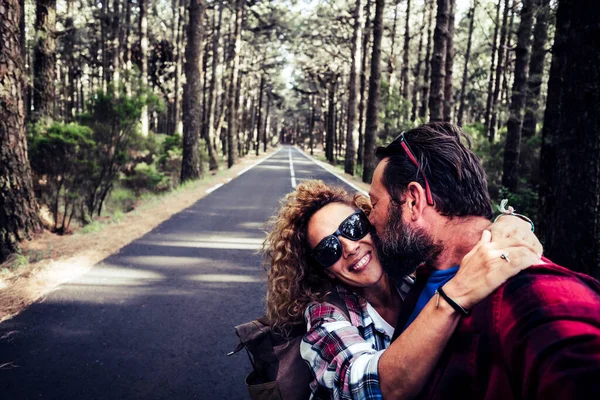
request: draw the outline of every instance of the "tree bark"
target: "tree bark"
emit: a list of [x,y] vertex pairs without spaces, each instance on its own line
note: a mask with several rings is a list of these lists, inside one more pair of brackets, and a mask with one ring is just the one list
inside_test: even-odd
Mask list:
[[520,149],[523,112],[527,79],[527,68],[529,60],[531,45],[531,38],[533,19],[533,0],[523,0],[521,15],[521,20],[518,28],[515,65],[514,80],[512,90],[511,103],[509,109],[509,117],[507,125],[507,132],[504,156],[503,173],[502,184],[512,192],[516,192],[518,185],[518,164]]
[[472,39],[474,28],[474,18],[476,9],[478,4],[478,0],[473,0],[473,5],[470,11],[469,16],[469,26],[467,46],[465,57],[465,60],[461,84],[460,99],[459,108],[457,116],[457,125],[462,127],[465,108],[465,99],[466,87],[468,76],[468,68],[470,59],[472,43]]
[[181,103],[182,101],[180,94],[181,80],[183,59],[182,55],[184,42],[184,32],[186,28],[185,23],[185,11],[187,0],[179,0],[177,24],[176,43],[175,73],[174,80],[173,119],[172,117],[173,124],[172,131],[169,133],[182,135]]
[[238,157],[239,153],[238,146],[237,128],[236,103],[237,93],[236,89],[239,76],[240,53],[241,47],[241,36],[244,0],[236,0],[235,25],[233,39],[231,77],[229,86],[228,107],[227,139],[228,151],[228,167],[230,168],[238,162]]
[[309,140],[310,152],[311,156],[314,155],[314,131],[315,123],[316,101],[316,94],[312,94],[310,99],[311,107],[311,115],[309,123]]
[[363,164],[364,156],[364,119],[366,104],[366,92],[367,70],[367,51],[370,40],[371,32],[370,22],[371,8],[371,0],[366,0],[366,7],[365,27],[363,36],[362,49],[363,52],[362,57],[360,73],[360,100],[358,106],[359,117],[358,122],[359,127],[358,130],[358,140],[357,163],[361,165]]
[[262,118],[263,98],[263,94],[265,83],[265,74],[266,73],[262,72],[260,77],[258,106],[256,122],[256,156],[259,155],[261,139],[262,127]]
[[542,179],[540,187],[540,232],[545,242],[544,253],[555,262],[568,268],[600,278],[600,156],[600,83],[600,41],[600,15],[597,11],[597,2],[592,0],[561,0],[558,4],[556,30],[548,88],[548,97],[542,133],[541,165]]
[[223,9],[223,2],[219,0],[218,22],[215,24],[216,9],[213,15],[213,19],[212,66],[211,81],[210,81],[208,106],[207,137],[207,145],[214,149],[209,154],[209,170],[213,171],[218,169],[218,165],[217,152],[214,146],[215,130],[215,119],[217,108],[217,83],[219,78],[217,73],[219,60],[219,46]]
[[36,0],[35,36],[34,59],[34,106],[33,121],[51,120],[54,119],[54,111],[56,80],[56,0]]
[[121,43],[121,28],[119,23],[120,13],[119,4],[120,6],[120,0],[113,0],[112,21],[112,69],[112,84],[114,93],[117,98],[119,95],[119,87],[121,76],[120,77]]
[[201,73],[203,52],[204,16],[206,7],[204,0],[191,0],[189,7],[189,23],[187,27],[187,43],[185,51],[185,72],[186,82],[184,86],[183,105],[184,110],[183,131],[183,152],[181,172],[181,182],[200,178],[203,174],[203,163],[199,146],[201,127],[201,117],[202,111],[201,104],[202,80]]
[[430,121],[434,122],[443,120],[444,91],[445,80],[446,50],[448,34],[449,6],[449,0],[437,0],[437,7],[436,26],[434,32],[434,46],[431,64],[431,82],[429,98]]
[[444,90],[444,104],[443,117],[444,121],[450,122],[452,121],[453,95],[453,67],[455,51],[454,50],[454,41],[456,0],[449,0],[449,10],[448,31],[446,51],[445,77]]
[[426,56],[424,61],[425,65],[424,77],[423,82],[421,96],[421,106],[419,112],[419,117],[423,120],[426,118],[428,110],[428,104],[430,88],[431,72],[431,56],[432,44],[433,14],[434,0],[428,0],[429,2],[428,22],[427,29],[427,41]]
[[409,95],[409,81],[408,77],[409,67],[410,37],[410,20],[411,0],[407,0],[407,4],[405,26],[404,46],[403,57],[403,64],[401,80],[402,92],[401,91],[403,99],[408,99]]
[[488,127],[488,136],[490,143],[494,143],[497,127],[498,105],[498,101],[501,84],[501,82],[505,82],[504,73],[505,51],[508,52],[505,45],[508,33],[507,31],[508,13],[510,8],[510,0],[504,0],[504,7],[502,25],[500,36],[500,43],[497,50],[497,62],[495,76],[494,87],[491,100],[491,115]]
[[366,114],[366,122],[364,152],[364,166],[362,180],[367,183],[371,182],[374,170],[377,164],[375,155],[376,145],[376,138],[378,127],[378,115],[380,103],[380,90],[381,68],[380,64],[381,54],[381,44],[383,33],[383,16],[385,5],[385,0],[376,0],[376,5],[373,29],[373,44],[371,62],[371,72],[369,82],[369,90]]
[[[140,80],[140,84],[143,90],[148,90],[148,41],[147,18],[147,12],[148,0],[139,0],[140,17],[139,22],[140,39],[141,61]],[[144,106],[142,109],[141,122],[141,134],[143,137],[147,137],[149,132],[149,124],[148,107]]]
[[358,118],[357,109],[358,83],[360,72],[362,29],[364,24],[363,17],[363,5],[362,0],[356,0],[354,20],[354,29],[352,39],[352,54],[350,75],[349,79],[348,96],[347,126],[346,149],[344,167],[346,174],[354,175],[356,151],[358,139]]
[[271,95],[268,91],[267,94],[267,103],[266,107],[265,120],[262,137],[263,137],[263,152],[267,152],[267,145],[270,139],[268,135],[269,129],[270,128],[269,123],[270,118],[271,100]]
[[415,121],[417,117],[418,103],[418,95],[421,89],[422,82],[421,81],[421,68],[423,60],[422,59],[423,42],[424,32],[426,28],[427,5],[426,2],[423,6],[423,20],[421,28],[420,27],[417,55],[417,63],[413,71],[413,83],[412,98],[411,121]]
[[538,4],[536,8],[536,23],[535,23],[531,57],[529,67],[529,74],[527,83],[525,113],[523,122],[522,135],[526,138],[532,137],[536,132],[538,117],[539,102],[543,76],[544,63],[546,52],[546,44],[548,37],[548,27],[550,16],[550,0],[539,0]]
[[125,51],[123,57],[123,66],[125,77],[125,84],[126,92],[127,96],[131,96],[131,82],[130,84],[131,76],[131,41],[130,37],[131,27],[131,4],[132,0],[125,0],[126,2],[125,26],[124,39]]
[[489,141],[493,143],[493,139],[490,135],[490,117],[492,105],[492,99],[494,83],[494,73],[496,69],[496,58],[498,38],[499,29],[500,21],[499,23],[501,6],[503,0],[498,0],[494,22],[494,33],[491,52],[491,58],[489,75],[487,92],[487,96],[486,107],[484,117],[484,124]]
[[0,25],[0,78],[3,90],[0,90],[0,263],[4,262],[10,254],[19,250],[19,242],[30,237],[42,228],[37,213],[37,205],[34,194],[29,163],[27,155],[27,146],[24,122],[24,106],[22,92],[24,78],[23,61],[21,53],[20,34],[19,24],[22,11],[18,0],[0,0],[0,6],[3,10],[2,21]]

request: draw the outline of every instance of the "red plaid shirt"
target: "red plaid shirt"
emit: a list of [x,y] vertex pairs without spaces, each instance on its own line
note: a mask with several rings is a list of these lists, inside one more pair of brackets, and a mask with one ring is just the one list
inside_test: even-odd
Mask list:
[[[469,317],[463,317],[419,397],[423,399],[600,399],[600,283],[588,276],[576,273],[544,260],[547,264],[533,266],[508,281],[490,296],[474,307]],[[398,324],[403,327],[426,280],[418,276],[416,285],[408,296]]]

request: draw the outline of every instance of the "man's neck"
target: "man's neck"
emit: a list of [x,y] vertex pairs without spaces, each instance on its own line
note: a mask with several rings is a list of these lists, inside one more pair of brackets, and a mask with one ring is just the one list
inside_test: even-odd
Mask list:
[[441,245],[442,249],[438,256],[435,259],[428,262],[429,267],[438,270],[444,270],[460,264],[463,258],[479,241],[484,230],[489,227],[490,223],[486,218],[480,217],[453,217],[455,218],[442,217],[442,219],[433,229],[433,233],[434,243]]

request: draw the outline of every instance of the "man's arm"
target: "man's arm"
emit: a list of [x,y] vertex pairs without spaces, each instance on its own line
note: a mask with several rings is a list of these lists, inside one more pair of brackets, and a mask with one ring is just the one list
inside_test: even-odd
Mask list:
[[541,267],[534,267],[510,281],[496,296],[496,330],[501,350],[513,381],[524,399],[581,399],[600,398],[600,295],[574,275],[562,269],[551,270]]

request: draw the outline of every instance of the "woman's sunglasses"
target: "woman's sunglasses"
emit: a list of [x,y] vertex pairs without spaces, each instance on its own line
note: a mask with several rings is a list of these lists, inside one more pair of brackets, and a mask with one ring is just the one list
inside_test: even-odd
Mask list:
[[363,238],[370,232],[371,226],[367,216],[361,211],[356,211],[348,217],[342,222],[334,233],[322,239],[312,251],[311,255],[323,268],[328,268],[337,262],[341,258],[343,251],[342,245],[338,238],[340,235],[352,241],[357,241]]

